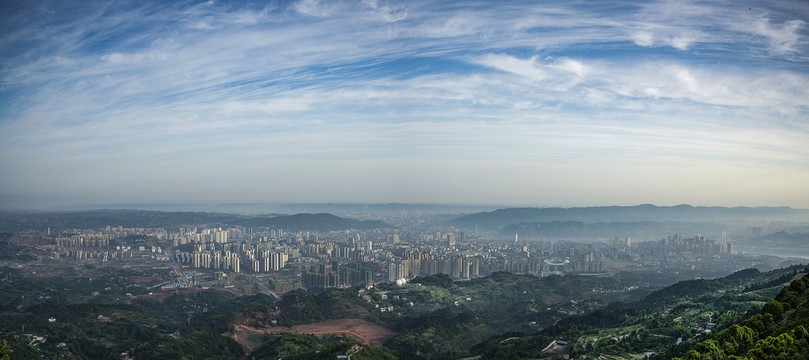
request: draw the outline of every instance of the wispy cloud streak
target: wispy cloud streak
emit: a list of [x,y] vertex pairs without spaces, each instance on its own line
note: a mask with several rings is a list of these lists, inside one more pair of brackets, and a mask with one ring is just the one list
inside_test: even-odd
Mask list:
[[[533,179],[539,190],[524,187],[503,192],[503,199],[519,199],[508,191],[551,192],[560,181],[543,179],[582,176],[612,178],[613,171],[604,164],[634,166],[629,173],[689,171],[689,166],[704,168],[720,164],[728,181],[749,170],[757,177],[775,169],[793,179],[809,180],[809,84],[808,5],[755,2],[510,2],[356,1],[299,1],[286,3],[200,2],[94,2],[71,4],[49,2],[10,4],[0,20],[0,128],[5,137],[0,149],[1,182],[8,193],[40,193],[56,182],[46,169],[78,173],[59,185],[64,192],[83,191],[82,181],[95,171],[101,175],[95,188],[110,194],[126,187],[116,171],[131,166],[142,172],[117,172],[143,180],[142,194],[171,192],[143,173],[165,173],[160,180],[202,167],[219,167],[269,178],[280,176],[293,165],[270,166],[281,161],[298,161],[302,168],[330,164],[370,164],[360,170],[373,174],[373,165],[419,171],[419,160],[441,165],[423,167],[440,181],[441,166],[471,175],[476,162],[493,165],[493,174],[480,177],[480,187],[491,186],[499,170]],[[460,192],[441,195],[424,186],[425,197],[454,202],[497,202],[495,194],[486,199],[468,199]],[[796,181],[779,192],[773,190],[773,201],[792,198],[781,193],[807,190]],[[385,186],[368,183],[380,201],[409,201],[384,196]],[[201,188],[213,188],[227,180],[211,176]],[[652,190],[628,202],[654,202]],[[354,185],[341,174],[333,190]],[[261,186],[252,184],[237,196],[261,192]],[[289,194],[304,194],[308,189],[288,184]],[[224,193],[202,195],[218,199],[236,195]],[[390,184],[391,178],[369,177]]]

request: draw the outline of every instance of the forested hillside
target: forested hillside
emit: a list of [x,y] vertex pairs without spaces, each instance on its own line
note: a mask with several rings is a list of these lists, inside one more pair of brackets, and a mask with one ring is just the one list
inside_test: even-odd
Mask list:
[[[666,360],[679,355],[685,359],[727,359],[740,351],[751,351],[759,338],[775,337],[762,343],[762,350],[772,344],[792,344],[796,352],[805,351],[805,343],[801,343],[802,330],[797,326],[804,326],[809,319],[805,307],[807,279],[803,278],[784,288],[785,283],[807,272],[803,265],[789,268],[762,273],[752,269],[740,271],[720,279],[683,281],[651,293],[640,301],[628,303],[614,303],[606,308],[561,320],[553,326],[532,334],[522,332],[497,335],[471,348],[468,355],[479,355],[487,359],[541,358],[560,358],[564,356],[582,359],[597,359],[606,356],[611,359],[632,359],[648,356]],[[704,339],[711,339],[712,334],[741,330],[751,333],[746,348],[729,342],[736,353],[723,355],[709,351],[716,348],[717,340],[706,340],[705,344],[699,343]],[[567,346],[546,351],[546,347],[553,341],[562,341]],[[786,326],[784,331],[773,330],[779,322]],[[760,308],[763,315],[758,314]]]
[[[682,360],[717,359],[747,360],[760,359],[809,359],[809,302],[809,277],[804,276],[792,281],[782,289],[776,298],[766,303],[758,312],[720,332],[715,336],[690,346],[684,354],[674,358]],[[679,348],[658,358],[668,358],[672,355],[682,353],[685,349]]]
[[[0,335],[12,360],[62,356],[82,359],[119,358],[123,352],[136,359],[182,359],[237,358],[246,354],[257,359],[312,359],[351,354],[354,359],[456,359],[478,356],[487,359],[547,358],[587,358],[636,359],[647,355],[662,359],[788,359],[806,357],[809,321],[809,278],[800,277],[808,270],[802,265],[763,273],[751,268],[718,279],[683,281],[655,291],[631,290],[632,278],[613,277],[559,276],[541,277],[500,273],[469,281],[456,282],[443,275],[418,278],[403,286],[388,283],[370,287],[289,291],[279,299],[264,295],[237,296],[223,289],[179,290],[156,298],[135,287],[120,290],[144,295],[79,297],[48,282],[33,282],[30,289],[18,288],[8,298],[25,299],[44,292],[52,295],[34,302],[7,302],[1,309]],[[112,288],[122,278],[136,274],[97,268],[93,282]],[[364,335],[351,325],[342,330],[334,324],[358,324],[367,330]],[[79,278],[70,283],[78,289],[90,282]],[[18,276],[10,269],[5,274],[11,281]]]

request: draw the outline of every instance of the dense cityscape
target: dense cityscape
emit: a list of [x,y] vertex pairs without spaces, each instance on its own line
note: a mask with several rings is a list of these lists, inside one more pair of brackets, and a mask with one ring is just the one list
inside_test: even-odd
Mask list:
[[[707,274],[733,271],[756,266],[760,261],[733,250],[733,242],[724,231],[717,240],[698,234],[689,236],[671,235],[657,241],[633,241],[628,237],[618,237],[586,242],[521,239],[517,233],[509,240],[493,240],[478,234],[475,228],[464,231],[454,228],[342,230],[325,232],[303,231],[293,232],[267,227],[256,228],[236,227],[181,227],[177,229],[151,228],[124,228],[120,226],[107,226],[103,229],[72,229],[70,236],[51,236],[52,243],[42,247],[51,252],[49,259],[91,264],[173,266],[195,273],[206,270],[228,273],[254,274],[275,291],[283,292],[298,288],[331,287],[348,287],[362,284],[371,285],[381,282],[393,282],[444,273],[454,280],[469,280],[500,271],[541,276],[569,274],[586,274],[592,276],[607,276],[622,271],[702,272]],[[760,236],[761,227],[750,227],[745,231]],[[189,278],[173,284],[177,286],[190,286]]]
[[102,359],[107,360],[775,360],[809,359],[809,75],[809,1],[577,0],[524,1],[392,0],[189,0],[87,1],[7,0],[0,7],[0,360]]
[[[642,206],[620,208],[544,209],[505,209],[471,214],[386,212],[364,214],[360,220],[327,214],[253,215],[143,211],[130,210],[41,213],[4,213],[0,225],[14,232],[0,232],[0,278],[6,315],[21,314],[3,328],[17,356],[93,358],[91,350],[111,358],[129,359],[188,355],[198,344],[161,349],[167,335],[179,341],[209,316],[226,316],[228,320],[203,332],[209,342],[223,342],[220,350],[208,349],[190,357],[203,359],[215,352],[226,358],[244,354],[265,358],[286,354],[309,358],[320,351],[341,354],[363,353],[371,358],[445,358],[506,351],[502,346],[483,345],[488,337],[516,331],[530,343],[523,354],[542,354],[557,358],[611,351],[632,357],[637,353],[666,355],[735,323],[748,307],[770,298],[789,279],[798,279],[804,272],[805,258],[766,255],[766,250],[805,240],[807,224],[799,220],[806,210],[656,207]],[[681,218],[680,226],[727,228],[716,236],[671,234],[652,241],[648,223],[616,222],[593,229],[620,228],[646,238],[609,234],[595,238],[580,235],[584,223],[539,221],[560,212],[595,214],[595,218],[642,210],[650,217]],[[622,306],[658,308],[658,314],[641,313],[611,325],[612,341],[588,349],[589,330],[557,330],[566,321],[590,321]],[[85,342],[109,336],[65,330],[86,328],[84,321],[126,328],[144,326],[151,330],[140,341],[113,346]],[[272,343],[305,341],[288,333],[339,336],[330,340],[307,338],[308,350],[290,351]],[[450,326],[471,327],[467,337],[437,325],[425,329],[419,323],[433,317]],[[640,323],[659,338],[650,344],[644,335],[628,333]],[[65,305],[86,313],[90,320],[63,315]],[[719,220],[727,213],[747,212],[748,220]],[[504,224],[521,220],[516,227],[486,220],[508,212]],[[688,222],[693,216],[716,219],[709,224]],[[657,316],[676,316],[675,322],[661,322]],[[470,217],[482,226],[461,226]],[[765,253],[737,250],[737,245]],[[786,220],[767,220],[775,213]],[[567,230],[569,236],[550,236]],[[84,340],[70,340],[68,332]],[[157,223],[167,226],[133,225]]]

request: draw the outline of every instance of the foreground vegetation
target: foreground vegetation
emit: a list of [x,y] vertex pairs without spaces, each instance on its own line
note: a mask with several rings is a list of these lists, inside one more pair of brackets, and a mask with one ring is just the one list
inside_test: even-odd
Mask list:
[[[799,279],[807,270],[802,265],[763,273],[750,268],[719,279],[683,281],[655,291],[630,287],[638,279],[622,275],[606,278],[575,276],[540,277],[500,273],[469,281],[456,282],[443,275],[419,278],[403,286],[388,284],[365,288],[295,290],[278,299],[262,294],[239,296],[225,288],[207,289],[191,288],[160,291],[154,284],[169,271],[96,267],[55,269],[59,277],[32,276],[10,267],[0,269],[2,278],[0,338],[6,341],[5,351],[11,359],[53,358],[118,359],[125,355],[138,359],[227,359],[245,356],[258,359],[332,359],[337,355],[352,355],[352,359],[440,359],[479,356],[488,359],[540,358],[551,357],[632,359],[648,355],[659,358],[703,359],[790,358],[806,355],[808,279]],[[383,347],[368,346],[342,334],[320,336],[286,333],[259,333],[237,342],[239,325],[259,330],[279,326],[291,326],[344,318],[361,319],[395,331]],[[95,288],[107,289],[100,295],[87,295]],[[547,347],[556,340],[561,346]]]
[[[793,281],[782,289],[776,298],[766,303],[760,310],[739,323],[731,326],[714,336],[689,347],[685,354],[674,359],[696,360],[701,359],[727,359],[734,360],[757,359],[805,359],[809,358],[809,309],[809,277],[804,277]],[[678,348],[666,355],[682,353],[685,348]]]

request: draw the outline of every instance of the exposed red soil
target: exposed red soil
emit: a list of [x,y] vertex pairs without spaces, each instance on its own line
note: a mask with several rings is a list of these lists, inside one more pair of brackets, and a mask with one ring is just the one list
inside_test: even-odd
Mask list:
[[318,336],[331,335],[344,335],[353,339],[364,345],[371,346],[381,346],[389,339],[397,334],[388,329],[361,319],[332,319],[323,322],[310,324],[298,325],[290,327],[279,326],[260,328],[259,329],[243,325],[236,325],[236,340],[246,345],[241,339],[246,340],[247,334],[243,336],[239,336],[239,332],[248,332],[262,334],[266,332],[271,333],[281,333],[285,332],[309,334]]
[[8,243],[16,245],[25,246],[35,246],[50,245],[54,243],[54,240],[42,236],[38,236],[27,234],[14,234],[8,241]]
[[137,283],[145,283],[149,284],[155,282],[163,281],[165,279],[161,277],[136,276],[130,276],[129,279],[134,282]]

